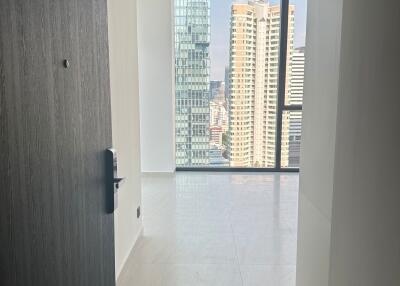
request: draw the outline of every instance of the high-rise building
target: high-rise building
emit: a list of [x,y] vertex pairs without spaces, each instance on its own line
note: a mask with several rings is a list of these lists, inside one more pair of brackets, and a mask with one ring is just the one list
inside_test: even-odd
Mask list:
[[230,75],[229,66],[228,66],[226,67],[225,68],[225,72],[224,76],[225,82],[224,80],[225,86],[225,97],[228,103],[229,103],[229,79]]
[[210,100],[212,100],[217,96],[220,94],[220,90],[223,84],[225,83],[222,81],[210,81]]
[[222,138],[223,130],[221,126],[213,126],[211,127],[210,128],[210,145],[219,147],[220,146],[222,145]]
[[[236,3],[232,5],[231,16],[230,65],[229,112],[229,146],[230,166],[235,167],[275,167],[277,133],[276,132],[278,83],[280,40],[280,5],[272,5],[261,0],[244,3]],[[289,124],[288,115],[284,115],[282,133],[282,167],[288,167],[289,140]],[[290,67],[291,54],[293,50],[294,18],[294,5],[289,5],[288,52],[287,66]],[[288,67],[286,81],[290,82],[291,72]],[[286,98],[290,93],[290,85],[286,84]]]
[[176,115],[176,166],[196,166],[207,165],[209,162],[209,110],[210,88],[210,58],[209,54],[210,36],[210,0],[175,0],[175,57],[176,77],[175,81],[176,89],[176,105],[175,109]]
[[228,118],[225,105],[223,103],[219,102],[211,101],[210,104],[210,128],[216,126],[217,126],[221,127],[224,132],[226,132],[228,128],[228,124],[227,120]]
[[305,47],[301,47],[295,49],[292,55],[291,66],[291,70],[292,72],[290,84],[289,105],[302,105],[303,101],[304,85],[304,78],[305,56]]
[[213,91],[214,93],[213,99],[210,102],[210,128],[215,127],[213,126],[218,126],[222,127],[223,132],[226,132],[228,129],[228,123],[227,104],[225,96],[225,84],[224,82],[220,82],[218,89]]
[[[289,104],[294,105],[302,105],[303,100],[304,86],[304,75],[305,53],[305,49],[303,46],[302,48],[298,48],[293,52],[291,69],[292,73],[291,76],[290,87]],[[299,167],[300,155],[301,131],[302,115],[301,111],[294,111],[290,113],[289,120],[289,156],[289,167]]]

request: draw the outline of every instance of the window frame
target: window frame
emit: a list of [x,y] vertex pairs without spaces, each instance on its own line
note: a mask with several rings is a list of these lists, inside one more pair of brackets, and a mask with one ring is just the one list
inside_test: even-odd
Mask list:
[[283,114],[288,111],[297,111],[302,112],[303,108],[302,105],[290,105],[285,102],[287,69],[287,48],[283,49],[281,47],[287,47],[288,41],[289,17],[289,5],[290,0],[281,0],[280,7],[281,11],[280,16],[280,40],[279,38],[280,45],[278,69],[278,91],[277,98],[276,133],[277,134],[275,142],[275,167],[271,168],[240,167],[176,167],[176,171],[194,171],[217,172],[282,172],[295,173],[299,172],[300,168],[281,167],[282,157],[282,136]]

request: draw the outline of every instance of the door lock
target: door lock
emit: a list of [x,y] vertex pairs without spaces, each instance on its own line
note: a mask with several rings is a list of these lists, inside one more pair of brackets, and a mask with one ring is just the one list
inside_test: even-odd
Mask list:
[[125,178],[118,177],[118,164],[116,150],[111,148],[106,150],[106,180],[107,196],[106,194],[107,200],[107,204],[106,208],[108,213],[113,213],[118,206],[118,190],[123,182]]

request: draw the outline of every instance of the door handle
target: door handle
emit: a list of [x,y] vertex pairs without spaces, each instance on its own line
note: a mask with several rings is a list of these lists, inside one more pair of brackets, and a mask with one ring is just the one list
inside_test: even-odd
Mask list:
[[108,213],[113,213],[118,206],[118,190],[123,182],[125,178],[118,177],[118,165],[117,154],[115,149],[110,148],[106,150],[106,207]]

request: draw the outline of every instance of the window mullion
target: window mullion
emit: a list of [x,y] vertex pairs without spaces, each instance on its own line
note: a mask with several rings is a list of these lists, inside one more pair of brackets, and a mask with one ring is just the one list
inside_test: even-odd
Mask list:
[[280,34],[280,45],[279,68],[279,77],[278,88],[277,109],[276,136],[275,161],[275,168],[281,169],[281,162],[282,156],[281,152],[282,134],[283,112],[285,107],[286,79],[287,58],[288,28],[289,4],[289,0],[281,0],[281,11],[280,15],[281,19]]

